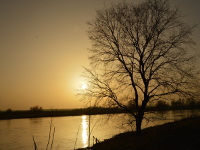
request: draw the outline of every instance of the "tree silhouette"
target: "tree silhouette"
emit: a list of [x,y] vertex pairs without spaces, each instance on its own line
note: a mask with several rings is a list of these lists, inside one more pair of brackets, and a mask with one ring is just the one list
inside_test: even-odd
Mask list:
[[92,44],[92,46],[90,50],[89,59],[91,63],[91,68],[86,68],[85,75],[90,86],[82,93],[85,99],[91,102],[95,106],[119,107],[124,109],[129,113],[136,122],[136,131],[137,135],[141,135],[141,126],[145,113],[146,107],[150,101],[169,99],[169,96],[181,95],[188,96],[194,96],[197,81],[196,70],[194,66],[194,59],[191,47],[194,43],[191,37],[194,26],[190,26],[182,20],[182,16],[180,12],[177,8],[172,9],[169,5],[168,0],[147,0],[137,5],[124,2],[116,4],[112,4],[109,8],[104,8],[100,10],[96,11],[96,17],[88,23],[88,34]]
[[40,107],[36,105],[37,106],[31,107],[30,106],[30,111],[33,112],[39,112],[43,111],[42,107]]

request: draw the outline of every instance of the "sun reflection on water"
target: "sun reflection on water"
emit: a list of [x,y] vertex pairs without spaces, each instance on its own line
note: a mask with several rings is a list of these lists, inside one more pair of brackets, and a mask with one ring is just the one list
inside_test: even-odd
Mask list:
[[87,135],[88,131],[87,128],[88,130],[88,125],[87,118],[84,114],[84,116],[82,116],[82,142],[85,148],[86,147],[88,146],[88,133]]

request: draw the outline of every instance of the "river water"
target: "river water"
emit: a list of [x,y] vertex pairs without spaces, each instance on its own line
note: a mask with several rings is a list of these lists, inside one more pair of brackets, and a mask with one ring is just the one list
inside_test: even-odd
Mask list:
[[[51,120],[52,122],[50,138],[48,147],[50,148],[51,144],[53,150],[72,150],[75,148],[80,148],[88,146],[88,128],[91,128],[90,145],[92,145],[94,137],[101,141],[102,140],[109,138],[117,134],[125,131],[134,130],[134,127],[126,126],[128,125],[123,123],[128,120],[128,116],[125,114],[118,114],[113,116],[103,115],[95,115],[91,116],[90,121],[90,127],[89,124],[89,117],[84,115],[85,116],[76,116],[58,117],[48,118],[50,117],[42,118],[35,118],[3,120],[0,120],[0,150],[34,150],[33,136],[37,147],[39,150],[46,149],[49,137]],[[183,111],[167,111],[163,113],[158,112],[146,115],[148,119],[143,121],[143,128],[162,124],[176,120],[193,116],[200,116],[200,111],[196,110],[185,110]],[[53,129],[55,126],[55,131],[53,135]],[[52,142],[52,138],[54,138],[53,143]]]

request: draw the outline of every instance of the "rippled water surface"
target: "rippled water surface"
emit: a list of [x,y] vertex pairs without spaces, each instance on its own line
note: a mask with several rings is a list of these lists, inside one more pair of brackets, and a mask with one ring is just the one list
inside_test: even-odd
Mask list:
[[[0,120],[0,150],[34,150],[34,143],[32,137],[34,136],[35,141],[38,149],[46,149],[49,137],[51,120],[52,118],[52,124],[53,124],[50,137],[49,145],[50,147],[52,143],[53,149],[62,150],[72,150],[75,148],[79,148],[88,146],[88,129],[91,128],[90,145],[92,145],[94,137],[101,141],[102,140],[109,138],[116,134],[129,130],[134,129],[134,127],[128,127],[123,123],[124,119],[128,120],[128,116],[123,114],[118,114],[109,118],[107,115],[97,115],[91,116],[90,121],[90,127],[89,124],[89,116],[58,117],[48,118],[18,119],[4,120]],[[185,111],[168,111],[165,113],[147,114],[149,120],[144,120],[143,124],[143,128],[160,124],[192,116],[200,115],[200,111],[183,110]],[[55,131],[53,143],[51,142],[53,137],[53,129],[55,126]]]

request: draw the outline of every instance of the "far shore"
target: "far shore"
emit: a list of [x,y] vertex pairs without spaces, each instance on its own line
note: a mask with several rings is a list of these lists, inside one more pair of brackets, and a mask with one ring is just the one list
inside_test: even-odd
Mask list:
[[[95,107],[91,107],[93,108],[88,108],[70,109],[65,109],[39,110],[35,111],[25,110],[18,110],[14,111],[10,110],[4,111],[0,111],[0,120],[13,119],[33,118],[48,117],[56,117],[69,116],[73,116],[90,115],[109,114],[113,114],[126,113],[123,109],[117,108],[111,108]],[[199,106],[198,108],[190,109],[170,109],[172,108],[166,109],[162,109],[164,110],[154,108],[152,109],[147,109],[147,111],[159,111],[163,112],[171,110],[200,110]]]
[[142,136],[138,137],[136,137],[135,132],[130,132],[122,133],[113,137],[113,138],[105,140],[97,144],[90,148],[77,149],[80,150],[87,150],[85,149],[92,150],[145,150],[199,150],[200,134],[200,117],[194,117],[192,118],[188,118],[173,122],[162,125],[152,127],[144,129],[143,132]]
[[60,109],[44,110],[30,111],[30,110],[12,111],[0,111],[0,120],[10,119],[14,119],[31,118],[49,117],[54,117],[71,116],[75,116],[88,115],[107,114],[121,113],[125,113],[125,111],[121,109],[115,108],[104,108],[96,107],[98,108],[93,107],[95,108],[89,108],[71,109]]

